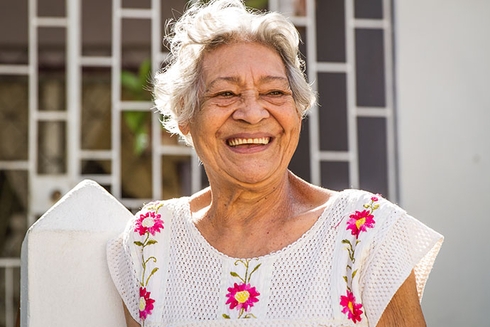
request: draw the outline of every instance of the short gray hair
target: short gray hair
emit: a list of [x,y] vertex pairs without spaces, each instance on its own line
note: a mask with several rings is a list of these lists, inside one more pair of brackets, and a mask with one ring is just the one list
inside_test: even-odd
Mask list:
[[170,58],[167,66],[154,77],[154,93],[156,109],[165,116],[161,124],[170,132],[183,136],[188,143],[193,144],[190,135],[182,135],[178,125],[185,125],[191,121],[195,112],[200,106],[200,95],[202,87],[201,72],[201,63],[203,54],[225,44],[235,42],[257,42],[275,49],[283,60],[295,103],[299,114],[304,117],[309,109],[316,101],[316,96],[307,82],[304,72],[304,62],[301,58],[298,46],[300,41],[299,34],[293,24],[281,14],[273,12],[263,13],[246,8],[241,0],[213,0],[205,4],[199,1],[190,6],[180,19],[167,27],[173,30],[165,37],[169,43],[170,53]]

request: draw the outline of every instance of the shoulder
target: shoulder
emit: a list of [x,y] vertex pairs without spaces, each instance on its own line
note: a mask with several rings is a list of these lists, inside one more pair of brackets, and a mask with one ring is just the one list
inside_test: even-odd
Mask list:
[[334,197],[338,192],[328,189],[314,185],[289,172],[289,185],[290,185],[293,197],[297,204],[304,207],[308,210],[311,210],[315,208],[324,208],[327,203],[329,203],[330,199]]
[[383,197],[381,194],[368,191],[359,189],[346,189],[338,192],[345,198],[350,200],[351,201],[364,201],[368,200],[381,201],[385,204],[395,205],[391,202]]
[[367,191],[355,189],[347,189],[338,193],[338,197],[340,197],[347,205],[345,210],[352,211],[366,211],[364,210],[372,211],[373,214],[375,211],[377,215],[387,215],[385,214],[403,215],[407,212],[401,208],[396,204],[386,199],[380,194],[378,194]]
[[189,198],[187,197],[182,197],[165,200],[160,200],[149,202],[143,205],[135,214],[130,224],[134,225],[140,223],[142,223],[144,219],[149,218],[153,218],[164,219],[167,217],[163,217],[162,214],[168,215],[168,212],[173,212],[181,210],[185,210],[188,206]]
[[193,213],[199,212],[210,205],[212,196],[211,193],[211,189],[212,188],[208,187],[201,190],[187,198],[188,199],[189,207],[190,211]]
[[[375,244],[387,234],[399,220],[403,220],[408,216],[405,211],[395,204],[383,198],[381,195],[361,190],[347,189],[336,194],[335,199],[332,203],[332,209],[338,216],[336,226],[340,226],[339,231],[343,238],[356,242],[362,240],[362,244],[366,246],[375,240]],[[372,246],[368,247],[372,250]]]
[[124,231],[119,237],[124,245],[126,252],[130,252],[134,244],[140,241],[148,235],[158,238],[168,236],[168,229],[171,225],[174,218],[183,214],[188,211],[188,202],[186,197],[167,200],[162,200],[154,201],[144,204],[133,216],[127,223]]

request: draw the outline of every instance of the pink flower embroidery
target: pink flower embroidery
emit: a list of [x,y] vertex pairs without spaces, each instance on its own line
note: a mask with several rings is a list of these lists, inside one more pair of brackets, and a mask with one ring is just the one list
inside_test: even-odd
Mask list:
[[[254,314],[249,311],[259,299],[260,293],[250,284],[252,276],[260,267],[262,263],[258,263],[252,270],[250,265],[251,259],[235,260],[235,266],[242,265],[246,268],[243,276],[234,271],[229,272],[231,276],[240,280],[240,284],[234,283],[234,286],[227,289],[229,293],[225,296],[227,299],[226,303],[232,311],[234,309],[238,310],[237,319],[242,319],[257,318]],[[230,315],[226,314],[221,315],[226,319],[231,319]]]
[[363,307],[361,303],[356,303],[356,299],[352,292],[351,293],[348,289],[346,295],[347,296],[341,296],[341,299],[340,304],[343,308],[341,313],[347,314],[348,318],[349,319],[356,323],[361,321],[361,316],[364,312],[360,309]]
[[135,229],[134,231],[139,233],[139,235],[143,235],[148,232],[152,235],[154,235],[164,228],[163,224],[163,220],[161,219],[161,215],[153,211],[149,211],[145,213],[141,213],[135,224]]
[[347,222],[346,230],[351,230],[351,235],[355,236],[355,241],[348,239],[342,240],[342,243],[347,245],[346,249],[349,255],[346,267],[346,273],[343,277],[346,283],[347,292],[345,296],[343,294],[340,298],[340,304],[343,308],[342,313],[346,314],[349,319],[356,323],[362,320],[361,316],[364,312],[360,309],[363,307],[361,303],[356,303],[356,299],[352,291],[353,281],[357,275],[358,269],[354,266],[356,259],[355,253],[357,245],[362,241],[358,239],[360,232],[366,232],[368,228],[374,228],[375,222],[373,213],[381,206],[377,203],[379,200],[379,195],[374,195],[370,197],[371,202],[363,204],[364,210],[355,212],[349,216],[350,218]]
[[151,234],[153,236],[164,228],[164,224],[161,215],[156,212],[163,206],[163,202],[156,202],[148,205],[145,210],[140,213],[136,218],[134,230],[134,233],[144,237],[135,236],[136,240],[132,243],[139,248],[142,260],[141,265],[141,274],[139,278],[140,289],[139,296],[139,316],[142,321],[142,326],[144,326],[144,321],[151,315],[154,308],[155,299],[151,298],[151,293],[148,289],[150,278],[159,271],[159,267],[157,265],[157,257],[153,255],[149,255],[145,252],[145,248],[149,246],[153,246],[159,242],[155,239],[151,238]]
[[351,234],[356,236],[358,239],[359,233],[367,230],[367,228],[373,228],[375,223],[374,218],[372,211],[366,210],[361,211],[355,211],[355,213],[351,215],[347,223],[347,229],[351,229]]
[[257,292],[255,287],[253,287],[249,284],[242,283],[240,284],[234,283],[233,287],[228,288],[228,294],[226,295],[228,299],[226,303],[230,305],[230,309],[234,309],[248,311],[252,306],[253,308],[254,303],[258,302],[258,296],[261,294]]
[[140,287],[140,291],[139,310],[139,315],[142,320],[146,319],[148,315],[151,315],[152,311],[154,308],[154,304],[152,304],[156,301],[154,300],[150,297],[151,293],[152,292],[147,292],[146,288],[142,287]]

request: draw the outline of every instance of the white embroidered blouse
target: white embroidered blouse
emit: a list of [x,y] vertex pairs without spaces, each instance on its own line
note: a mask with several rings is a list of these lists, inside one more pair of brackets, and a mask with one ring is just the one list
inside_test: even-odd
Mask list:
[[143,326],[293,326],[375,326],[393,295],[414,268],[420,300],[428,276],[443,240],[442,236],[409,215],[397,206],[376,195],[356,190],[345,190],[330,198],[327,207],[314,225],[299,240],[276,252],[256,258],[232,258],[219,252],[206,241],[192,222],[188,197],[146,204],[130,223],[122,235],[108,243],[108,261],[113,281],[132,317]]

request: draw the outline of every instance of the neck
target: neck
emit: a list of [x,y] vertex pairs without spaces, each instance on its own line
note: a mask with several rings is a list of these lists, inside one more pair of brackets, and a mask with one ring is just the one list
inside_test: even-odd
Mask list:
[[207,241],[219,251],[233,257],[255,257],[276,251],[293,242],[303,235],[314,223],[323,210],[330,193],[319,188],[314,187],[288,172],[276,183],[271,183],[262,188],[247,188],[238,186],[227,188],[221,185],[211,184],[211,187],[195,195],[191,200],[191,210],[196,226]]
[[288,171],[282,178],[274,182],[259,186],[256,185],[252,188],[234,185],[227,187],[224,185],[211,185],[210,197],[209,204],[205,211],[205,218],[210,220],[215,226],[228,227],[248,227],[252,225],[258,227],[262,220],[270,223],[274,220],[280,218],[284,219],[290,216],[291,206],[292,201],[290,201],[292,190],[290,181],[291,177]]

